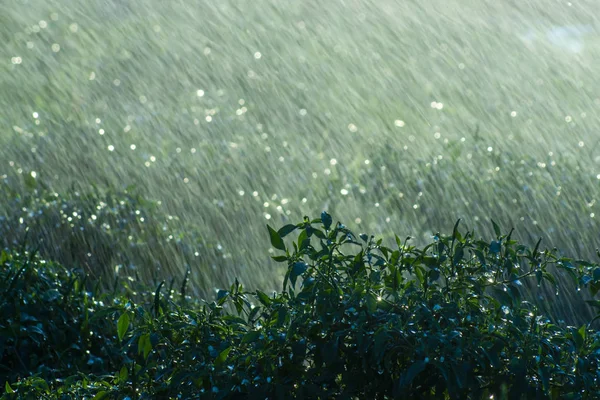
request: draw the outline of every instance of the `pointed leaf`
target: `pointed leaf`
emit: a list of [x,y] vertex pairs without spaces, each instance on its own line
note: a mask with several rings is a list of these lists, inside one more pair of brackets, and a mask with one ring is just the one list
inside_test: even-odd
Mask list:
[[232,349],[232,347],[228,347],[228,348],[222,351],[215,360],[214,363],[215,366],[219,366],[223,364],[227,359],[228,355]]
[[159,316],[161,311],[160,306],[160,291],[162,287],[165,283],[163,280],[158,286],[155,293],[154,302],[154,313],[155,317]]
[[271,305],[272,301],[267,294],[259,290],[257,290],[256,293],[259,300],[264,306],[268,307]]
[[279,229],[277,232],[280,237],[283,238],[296,229],[297,229],[297,226],[296,225],[288,224]]
[[491,241],[489,249],[490,253],[495,254],[496,254],[500,253],[501,247],[501,242],[499,241]]
[[107,398],[108,398],[109,393],[106,391],[100,391],[91,399],[94,400],[103,400]]
[[366,298],[366,304],[368,312],[371,314],[375,313],[377,309],[377,300],[374,294],[373,293],[369,293]]
[[246,333],[242,339],[241,343],[243,344],[248,343],[254,342],[260,337],[261,333],[260,331],[251,331],[247,333]]
[[267,226],[270,236],[270,240],[273,247],[279,250],[285,251],[286,249],[285,245],[282,238],[281,237],[278,233],[277,231],[276,231],[268,225]]
[[122,341],[128,329],[130,322],[130,318],[128,313],[123,313],[118,320],[117,326],[118,330],[118,335],[119,341]]
[[402,386],[407,387],[405,386],[409,386],[416,376],[425,370],[427,363],[423,360],[419,360],[421,361],[417,361],[411,365],[406,373],[403,377],[402,382]]
[[321,214],[321,220],[326,230],[329,230],[332,223],[332,217],[325,211],[324,210]]
[[460,244],[456,249],[454,254],[453,261],[453,262],[455,265],[460,263],[462,260],[464,256],[464,250],[462,246]]
[[126,366],[122,366],[122,367],[119,373],[119,382],[122,383],[126,382],[126,381],[128,377],[128,369]]
[[296,280],[298,276],[299,276],[307,270],[308,266],[306,263],[302,262],[295,262],[292,266],[290,273],[289,279],[293,287],[294,286],[295,287]]
[[495,221],[491,220],[493,227],[495,235],[499,238],[501,235],[501,231],[498,225]]
[[0,264],[4,265],[3,264],[9,259],[8,253],[4,250],[3,249],[0,253]]

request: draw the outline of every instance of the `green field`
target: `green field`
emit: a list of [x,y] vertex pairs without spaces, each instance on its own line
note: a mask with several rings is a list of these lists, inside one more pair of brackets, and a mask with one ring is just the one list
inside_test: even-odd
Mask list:
[[[327,211],[354,230],[376,234],[391,243],[394,234],[413,237],[414,244],[428,243],[437,231],[449,232],[457,219],[483,237],[492,238],[492,218],[507,232],[514,226],[516,238],[532,245],[543,236],[542,247],[557,247],[567,256],[594,259],[599,242],[600,141],[598,111],[600,107],[598,9],[594,2],[502,1],[283,1],[78,1],[11,0],[0,4],[0,186],[0,243],[7,248],[24,239],[24,226],[36,227],[28,240],[43,240],[52,259],[83,264],[77,251],[94,260],[98,276],[128,267],[145,280],[182,276],[189,265],[194,287],[200,294],[228,284],[237,276],[246,287],[278,288],[285,268],[271,261],[265,223],[276,227]],[[91,196],[87,205],[97,202],[98,212],[132,217],[100,225],[90,208],[72,215],[61,214],[61,204],[78,204],[78,194]],[[143,200],[103,205],[98,200],[126,190],[154,203],[156,213],[144,218]],[[584,311],[566,295],[549,305],[565,314]],[[114,251],[111,240],[131,242],[132,255]],[[60,247],[66,237],[76,237],[74,248]],[[44,199],[32,189],[47,186]],[[153,265],[140,265],[148,259],[157,260]]]

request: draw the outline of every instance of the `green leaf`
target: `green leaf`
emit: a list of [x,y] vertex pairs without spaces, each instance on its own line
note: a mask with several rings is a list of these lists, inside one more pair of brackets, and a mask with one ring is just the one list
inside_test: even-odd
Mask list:
[[214,363],[215,366],[219,366],[223,364],[227,359],[228,355],[232,349],[232,347],[228,347],[228,348],[222,351],[215,360]]
[[539,270],[535,271],[535,272],[537,284],[539,287],[541,284],[541,283],[543,276],[543,272],[540,270]]
[[332,217],[325,211],[324,210],[321,214],[321,220],[326,230],[329,230],[332,223]]
[[254,342],[260,337],[261,333],[260,331],[251,331],[247,333],[246,333],[242,339],[241,343],[243,344],[248,343]]
[[538,250],[542,240],[541,236],[537,243],[534,249],[532,254],[533,258],[537,258],[538,254]]
[[491,241],[489,249],[490,253],[494,254],[498,254],[500,252],[501,248],[501,242],[499,241]]
[[396,250],[392,252],[389,262],[390,265],[396,265],[400,258],[400,252],[397,250]]
[[283,238],[295,230],[298,227],[296,225],[288,224],[279,229],[277,232],[280,237]]
[[585,340],[586,334],[586,327],[584,324],[580,329],[572,328],[570,329],[573,341],[575,345],[576,350],[579,351],[583,346]]
[[8,382],[7,380],[5,383],[5,392],[11,394],[16,392],[12,389],[12,388]]
[[249,315],[248,316],[248,321],[250,324],[254,320],[256,316],[260,311],[261,307],[257,306],[253,308],[252,309]]
[[375,313],[377,309],[377,300],[374,294],[373,293],[369,293],[366,298],[366,304],[368,312],[371,314]]
[[122,366],[122,367],[119,373],[119,382],[122,383],[126,382],[128,377],[128,369],[126,366]]
[[290,273],[289,279],[293,287],[295,287],[296,280],[298,276],[299,276],[307,270],[308,266],[306,263],[302,262],[295,262],[292,266]]
[[495,235],[499,238],[501,236],[501,232],[500,228],[496,222],[492,220],[491,220],[493,227]]
[[148,360],[147,359],[149,355],[152,350],[152,346],[150,338],[150,334],[145,334],[140,336],[138,340],[138,354],[143,354],[144,359]]
[[217,293],[217,301],[219,301],[225,299],[229,296],[230,292],[226,290],[222,289],[219,289]]
[[2,265],[7,262],[9,258],[8,253],[4,250],[3,249],[0,253],[0,264],[2,264]]
[[285,245],[282,238],[277,231],[276,231],[268,225],[267,226],[270,236],[270,240],[273,247],[279,250],[285,251],[286,249]]
[[458,227],[460,223],[461,219],[458,219],[453,228],[452,238],[451,245],[452,249],[454,246],[455,241],[457,238],[460,242],[460,232],[458,231]]
[[581,326],[578,331],[579,335],[585,342],[587,335],[587,327],[585,324]]
[[305,248],[310,244],[310,239],[307,230],[305,229],[300,233],[298,237],[298,241],[299,247],[301,250]]
[[92,400],[102,400],[106,398],[108,398],[109,393],[106,391],[100,391],[94,396]]
[[127,312],[123,314],[122,314],[118,320],[117,326],[118,330],[118,335],[119,341],[122,341],[128,329],[130,322],[130,318],[128,313]]
[[267,294],[259,290],[256,290],[256,294],[259,300],[264,306],[268,307],[271,305],[272,301]]
[[405,387],[409,386],[416,376],[425,370],[427,363],[423,360],[419,360],[421,361],[417,361],[411,365],[406,373],[402,378],[401,386]]
[[474,252],[481,265],[485,267],[486,266],[486,262],[485,257],[482,252],[481,250],[475,250],[472,252]]
[[456,249],[454,254],[453,261],[453,262],[455,265],[460,263],[462,260],[464,256],[464,251],[463,246],[459,245]]
[[287,261],[287,257],[285,256],[271,256],[272,259],[277,262],[283,262]]
[[403,246],[402,243],[400,239],[396,234],[395,236],[395,240],[398,247],[400,250]]
[[280,307],[277,314],[278,314],[277,325],[280,327],[284,325],[288,312],[287,308],[283,307]]
[[165,283],[165,281],[162,281],[158,286],[155,292],[154,303],[154,315],[155,317],[159,316],[161,311],[160,306],[160,291],[162,287]]

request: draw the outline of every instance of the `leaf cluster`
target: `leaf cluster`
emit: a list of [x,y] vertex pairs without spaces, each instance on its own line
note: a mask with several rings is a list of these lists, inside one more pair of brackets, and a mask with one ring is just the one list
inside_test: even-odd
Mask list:
[[[227,289],[217,290],[215,301],[201,301],[186,294],[187,275],[178,288],[171,284],[107,294],[84,290],[83,277],[27,253],[2,253],[3,280],[14,283],[1,302],[8,324],[0,325],[4,345],[1,364],[6,384],[4,398],[57,398],[69,392],[100,399],[135,398],[280,399],[372,398],[377,399],[486,399],[493,398],[588,399],[599,398],[600,333],[593,329],[594,321],[579,327],[566,326],[541,313],[536,306],[523,298],[522,287],[527,280],[556,287],[561,284],[550,271],[561,268],[592,295],[597,295],[600,278],[599,265],[557,256],[555,252],[519,244],[494,224],[496,236],[492,241],[476,240],[471,232],[461,233],[457,222],[451,235],[436,235],[430,245],[420,249],[397,237],[393,248],[366,234],[356,235],[325,212],[318,218],[278,228],[267,227],[272,246],[281,253],[272,258],[288,267],[280,294],[248,291],[237,281]],[[79,348],[65,354],[69,342],[78,344]],[[67,332],[69,340],[59,337],[58,330]],[[38,338],[39,343],[24,342],[30,336]]]

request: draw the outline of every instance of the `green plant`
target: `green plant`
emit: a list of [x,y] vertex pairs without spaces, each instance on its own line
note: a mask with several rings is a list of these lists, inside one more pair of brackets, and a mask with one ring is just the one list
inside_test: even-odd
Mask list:
[[[104,360],[98,372],[84,362],[69,368],[39,347],[35,350],[54,374],[32,362],[20,371],[21,380],[7,379],[5,399],[43,394],[48,398],[60,398],[59,393],[85,393],[101,398],[195,398],[231,399],[238,398],[262,398],[485,399],[493,398],[590,399],[599,397],[600,332],[594,330],[594,321],[579,327],[566,326],[539,312],[533,304],[523,299],[521,283],[527,280],[558,286],[549,267],[564,269],[580,285],[596,295],[600,286],[600,266],[592,263],[557,257],[554,251],[541,251],[538,243],[533,249],[516,242],[493,224],[497,235],[491,242],[475,239],[472,232],[460,233],[458,222],[451,235],[436,235],[433,242],[420,250],[397,237],[395,248],[387,247],[370,235],[356,235],[325,212],[319,219],[268,229],[272,246],[283,253],[272,257],[288,266],[281,293],[247,292],[238,281],[226,290],[219,290],[215,301],[204,302],[186,294],[187,275],[178,289],[161,283],[155,288],[131,288],[106,295],[106,305],[94,299],[99,293],[82,292],[75,302],[65,303],[66,271],[38,283],[39,276],[48,276],[47,268],[62,270],[57,264],[39,262],[35,256],[3,254],[3,271],[16,282],[34,282],[36,286],[15,286],[20,296],[37,302],[38,315],[53,307],[82,316],[89,311],[80,305],[93,300],[95,317],[88,318],[89,328],[104,343],[98,350],[92,342],[86,345]],[[4,329],[4,339],[20,352],[22,347],[13,335],[18,331]],[[2,365],[16,365],[16,352],[3,352]],[[28,291],[47,284],[38,293],[54,293],[58,303]],[[44,318],[40,330],[58,329]],[[13,294],[2,301],[5,308],[16,298]],[[288,235],[298,235],[291,244],[286,244]]]
[[[104,289],[110,289],[116,277],[132,277],[147,284],[157,284],[163,277],[178,275],[180,271],[193,268],[194,279],[212,281],[217,279],[209,266],[219,258],[219,253],[214,244],[204,241],[193,226],[166,212],[160,202],[146,199],[133,187],[120,191],[103,191],[97,188],[89,191],[79,190],[75,187],[60,194],[29,176],[25,176],[17,185],[0,182],[0,190],[6,194],[3,205],[0,209],[0,248],[13,248],[29,242],[45,258],[73,268],[79,268],[101,282]],[[209,287],[197,288],[199,293],[206,294]]]

